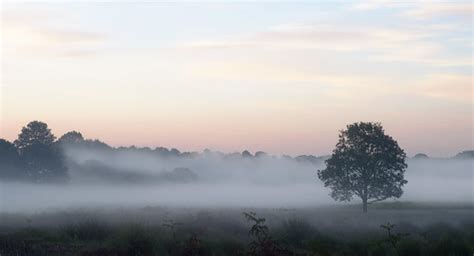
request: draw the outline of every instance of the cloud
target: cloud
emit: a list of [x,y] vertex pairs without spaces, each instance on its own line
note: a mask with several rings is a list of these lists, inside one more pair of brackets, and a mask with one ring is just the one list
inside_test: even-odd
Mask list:
[[405,10],[400,14],[411,17],[420,18],[448,17],[455,17],[467,19],[471,19],[473,14],[473,7],[471,2],[464,3],[430,2],[422,2],[424,3],[419,3],[412,8]]
[[400,43],[411,42],[429,36],[429,34],[418,31],[408,31],[393,29],[343,26],[306,24],[286,24],[272,27],[265,31],[256,35],[239,37],[235,36],[216,40],[202,40],[180,43],[179,46],[183,46],[199,48],[228,48],[251,47],[264,47],[280,49],[315,49],[341,51],[348,51],[392,48],[400,45]]
[[368,26],[358,26],[329,24],[323,25],[308,23],[287,24],[271,27],[265,31],[253,35],[233,36],[214,39],[197,40],[177,43],[178,47],[206,50],[227,50],[244,49],[285,50],[289,51],[294,50],[333,51],[337,53],[355,53],[366,54],[368,59],[374,62],[412,62],[425,65],[440,66],[471,66],[471,61],[463,57],[446,55],[445,52],[450,46],[436,39],[453,29],[449,26],[429,26],[425,27],[415,26],[406,27]]
[[430,74],[416,85],[414,87],[418,94],[423,96],[452,101],[464,103],[472,103],[473,99],[472,82],[472,76],[468,75],[454,74]]
[[388,0],[363,0],[355,3],[354,2],[353,8],[357,10],[366,11],[375,10],[384,7],[393,7],[406,5],[399,2],[395,2]]
[[106,41],[106,37],[101,34],[76,30],[57,29],[49,27],[43,27],[38,25],[29,19],[9,15],[2,20],[3,39],[2,50],[7,54],[11,54],[23,56],[77,56],[83,56],[95,53],[98,47]]
[[[309,83],[314,86],[318,85],[322,87],[336,87],[345,88],[352,87],[357,88],[370,87],[374,85],[382,86],[384,78],[376,75],[369,76],[355,73],[345,73],[341,71],[335,72],[328,72],[318,68],[304,69],[299,66],[294,66],[291,64],[277,63],[259,58],[252,58],[245,61],[241,60],[225,61],[211,60],[213,61],[203,61],[189,68],[191,74],[207,78],[240,81],[281,82],[293,82],[303,84]],[[270,86],[274,87],[278,85],[273,84]]]
[[361,11],[372,11],[380,9],[385,9],[393,11],[396,11],[397,15],[404,17],[424,19],[454,17],[464,19],[471,19],[473,14],[473,6],[471,1],[459,1],[455,2],[443,1],[435,1],[415,0],[402,2],[398,1],[380,0],[364,0],[357,2],[353,5],[353,9]]

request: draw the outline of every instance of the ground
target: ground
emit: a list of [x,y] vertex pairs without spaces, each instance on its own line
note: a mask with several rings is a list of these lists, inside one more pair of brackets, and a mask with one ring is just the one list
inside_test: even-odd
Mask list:
[[[47,211],[29,214],[5,213],[1,214],[1,224],[0,249],[1,255],[254,255],[258,254],[275,255],[472,255],[474,248],[474,206],[468,203],[462,204],[452,204],[399,202],[377,204],[372,207],[367,214],[362,213],[359,205],[291,209],[227,208],[172,208],[162,207],[124,208],[88,208]],[[244,217],[243,212],[249,213],[254,212],[258,218],[265,218],[265,221],[258,225],[269,228],[263,235],[249,233],[255,222],[249,221]],[[391,227],[390,233],[380,225]]]

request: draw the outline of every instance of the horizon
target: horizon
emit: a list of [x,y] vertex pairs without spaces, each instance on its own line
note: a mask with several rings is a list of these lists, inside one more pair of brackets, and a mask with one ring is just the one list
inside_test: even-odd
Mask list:
[[136,145],[143,147],[161,146],[189,151],[201,151],[206,148],[224,152],[263,151],[273,154],[303,155],[325,155],[330,153],[336,142],[338,132],[348,124],[361,121],[381,122],[387,134],[396,139],[408,155],[422,153],[436,157],[448,157],[473,148],[472,55],[472,5],[468,0],[452,3],[433,2],[393,3],[356,1],[341,3],[250,3],[246,2],[190,3],[131,3],[125,2],[14,3],[7,1],[2,6],[2,73],[0,137],[13,141],[27,121],[38,120],[46,122],[58,137],[68,131],[77,130],[89,138],[97,138],[113,146]]
[[[268,154],[271,156],[275,156],[280,157],[285,156],[289,156],[293,158],[300,156],[307,156],[324,157],[331,156],[331,151],[327,152],[329,153],[317,154],[306,153],[300,154],[291,154],[283,152],[277,153],[268,152],[264,150],[251,150],[244,148],[239,150],[229,151],[223,151],[210,148],[204,148],[200,150],[187,150],[170,146],[157,145],[151,146],[144,146],[135,144],[123,145],[117,145],[111,144],[105,141],[100,138],[92,138],[85,135],[78,129],[73,129],[61,134],[55,134],[53,129],[48,126],[52,133],[56,137],[55,140],[56,142],[63,135],[68,132],[79,132],[83,136],[84,140],[89,140],[93,141],[97,140],[115,149],[124,148],[129,148],[134,147],[138,149],[143,148],[148,148],[152,150],[159,148],[165,148],[169,150],[173,149],[177,149],[181,153],[189,152],[190,153],[202,153],[209,149],[212,152],[227,154],[233,154],[237,153],[239,154],[247,150],[253,157],[258,152],[263,152]],[[419,152],[412,154],[407,154],[407,158],[412,158],[419,154],[423,154],[427,155],[430,159],[440,159],[451,158],[455,157],[460,153],[470,151],[474,151],[474,149],[470,148],[467,148],[455,153],[451,155],[445,156],[433,156],[428,154],[424,152]],[[14,139],[8,140],[13,143],[16,138],[12,138]],[[40,120],[32,120],[35,121],[42,121]]]

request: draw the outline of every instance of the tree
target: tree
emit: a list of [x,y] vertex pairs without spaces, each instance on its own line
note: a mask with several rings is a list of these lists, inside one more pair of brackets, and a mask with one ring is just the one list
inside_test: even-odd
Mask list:
[[268,157],[268,154],[265,152],[262,151],[258,151],[255,153],[255,157],[259,158],[263,158]]
[[81,133],[76,131],[71,131],[66,133],[58,139],[58,142],[61,144],[75,144],[80,143],[84,141],[84,139]]
[[67,168],[64,162],[64,158],[62,153],[60,149],[57,145],[49,145],[41,144],[37,143],[30,146],[26,147],[22,153],[21,157],[23,161],[26,165],[27,172],[30,178],[31,179],[36,182],[53,181],[65,181],[68,177]]
[[13,142],[21,153],[25,148],[35,144],[52,145],[55,139],[55,137],[51,132],[46,123],[38,121],[33,121],[28,123],[26,127],[23,127],[21,133],[18,135],[18,139]]
[[419,160],[424,159],[422,160],[426,159],[429,159],[428,155],[427,155],[423,153],[419,153],[415,155],[414,154],[413,159],[417,159]]
[[474,150],[465,150],[467,151],[463,151],[459,153],[455,156],[455,158],[464,159],[470,159],[474,158]]
[[331,197],[339,201],[351,201],[355,195],[362,199],[363,211],[367,212],[367,205],[372,203],[390,198],[398,198],[403,194],[402,186],[408,182],[403,178],[407,165],[405,162],[406,156],[405,152],[399,147],[397,142],[391,137],[385,134],[383,128],[380,123],[362,122],[348,125],[346,130],[340,131],[339,140],[330,158],[326,160],[326,168],[322,170],[318,170],[318,176],[323,182],[325,186],[331,188]]
[[0,178],[12,179],[24,178],[24,173],[22,172],[23,168],[18,151],[14,144],[4,139],[0,139]]
[[241,153],[242,157],[247,158],[253,157],[252,156],[252,154],[247,150],[245,150]]
[[0,139],[0,161],[1,163],[14,162],[19,161],[19,155],[17,150],[14,144],[6,140],[2,139]]
[[32,121],[23,128],[16,141],[14,142],[20,154],[20,158],[25,166],[26,171],[30,179],[34,181],[53,181],[64,180],[67,176],[67,169],[65,166],[63,157],[59,148],[55,142],[54,144],[55,137],[51,132],[46,123],[36,121]]

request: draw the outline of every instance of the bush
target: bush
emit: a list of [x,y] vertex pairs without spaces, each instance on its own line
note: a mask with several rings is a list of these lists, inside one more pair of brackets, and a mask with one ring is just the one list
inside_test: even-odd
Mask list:
[[158,240],[150,231],[139,225],[132,225],[122,230],[108,243],[111,248],[117,249],[125,253],[125,255],[136,256],[143,256],[154,255],[159,251],[158,244]]
[[289,246],[293,247],[298,248],[304,247],[306,243],[319,234],[319,232],[307,222],[297,219],[291,219],[286,221],[282,226],[277,232],[278,237],[286,242]]
[[97,221],[91,220],[86,221],[61,227],[60,229],[60,233],[64,237],[69,239],[89,242],[94,241],[98,242],[103,241],[109,237],[112,232],[111,228],[104,223],[101,223]]

